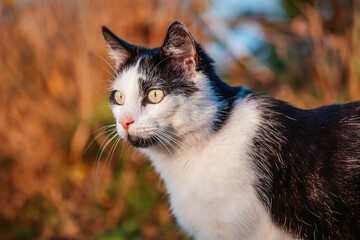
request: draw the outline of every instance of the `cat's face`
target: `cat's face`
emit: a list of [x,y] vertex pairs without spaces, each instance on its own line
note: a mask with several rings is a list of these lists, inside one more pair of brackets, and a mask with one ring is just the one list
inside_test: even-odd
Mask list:
[[148,49],[131,45],[119,39],[107,29],[103,27],[103,33],[110,49],[110,53],[116,62],[115,69],[117,73],[111,86],[110,105],[117,124],[117,130],[119,135],[133,146],[138,148],[159,147],[168,149],[180,147],[184,139],[203,134],[211,129],[213,116],[216,112],[217,106],[206,73],[199,66],[199,59],[194,40],[189,32],[183,24],[176,22],[169,29],[162,48]]

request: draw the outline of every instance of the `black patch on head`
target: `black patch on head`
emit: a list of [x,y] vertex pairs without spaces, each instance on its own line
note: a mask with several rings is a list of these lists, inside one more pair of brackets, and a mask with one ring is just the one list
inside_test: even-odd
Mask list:
[[253,157],[258,180],[255,186],[259,197],[269,211],[274,222],[280,227],[302,239],[360,239],[360,102],[328,106],[312,110],[303,110],[295,108],[283,102],[267,97],[259,95],[251,95],[248,99],[257,101],[263,118],[262,123],[253,142]]
[[[134,67],[141,57],[148,53],[149,50],[145,48],[137,46],[132,49],[132,51],[131,58],[128,59],[121,68],[115,69],[117,70],[117,74],[121,74],[125,69],[130,69],[128,68]],[[115,75],[114,77],[116,77]]]
[[145,95],[151,89],[155,88],[159,88],[164,90],[166,94],[169,94],[190,96],[198,90],[193,81],[189,77],[187,72],[182,68],[172,69],[171,64],[168,62],[172,59],[162,58],[160,57],[160,53],[159,51],[153,55],[148,55],[143,57],[140,62],[140,66],[139,71],[145,75],[145,79],[139,79],[139,85],[141,94]]

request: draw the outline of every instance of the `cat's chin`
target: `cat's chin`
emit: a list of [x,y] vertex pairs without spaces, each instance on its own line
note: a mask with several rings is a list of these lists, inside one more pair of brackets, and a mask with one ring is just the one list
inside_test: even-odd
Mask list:
[[143,138],[130,135],[128,135],[127,138],[127,140],[131,145],[132,146],[136,148],[147,148],[152,146],[158,144],[158,140],[157,138],[153,136],[148,138]]

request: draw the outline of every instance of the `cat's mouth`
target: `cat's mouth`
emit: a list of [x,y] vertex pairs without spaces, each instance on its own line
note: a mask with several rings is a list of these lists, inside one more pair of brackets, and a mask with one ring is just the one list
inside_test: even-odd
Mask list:
[[159,139],[154,136],[148,137],[149,138],[144,138],[133,136],[129,134],[128,133],[127,140],[133,147],[140,148],[147,148],[154,145],[158,143]]

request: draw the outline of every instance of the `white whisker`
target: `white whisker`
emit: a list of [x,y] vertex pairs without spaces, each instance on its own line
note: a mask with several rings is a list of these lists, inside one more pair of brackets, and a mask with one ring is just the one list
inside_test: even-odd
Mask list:
[[158,66],[163,62],[168,59],[172,57],[170,56],[167,57],[163,59],[154,67],[152,69],[149,75],[152,77],[154,76],[152,75],[155,71]]
[[[176,148],[176,146],[178,146],[182,148],[183,150],[187,151],[183,143],[182,143],[174,137],[169,134],[165,134],[167,133],[165,129],[163,129],[156,132],[156,134],[158,134],[169,140],[171,142],[175,144],[174,148]],[[168,133],[173,133],[169,131],[168,131]]]
[[[117,124],[109,124],[111,125],[107,125],[96,130],[92,132],[89,136],[92,134],[97,133],[95,132],[101,131],[101,132],[97,134],[94,138],[88,145],[83,152],[83,154],[87,151],[96,139],[103,134],[104,134],[111,131],[116,125]],[[107,128],[109,129],[106,129]]]
[[108,166],[110,169],[110,163],[113,156],[116,150],[116,146],[117,146],[121,138],[117,135],[114,135],[118,138],[115,141],[115,142],[111,148],[108,155],[105,160],[105,162],[100,173],[99,180],[100,180],[102,176],[106,166]]
[[161,140],[163,140],[161,137],[160,135],[160,137],[155,135],[155,138],[159,140],[159,141],[166,149],[170,154],[173,158],[173,154],[172,153],[166,145],[166,141],[165,143]]
[[89,51],[104,61],[113,71],[116,76],[118,76],[117,72],[105,58],[95,52],[96,51],[89,50]]
[[[102,142],[100,150],[101,150],[101,151],[97,158],[95,174],[95,178],[96,186],[98,183],[98,177],[97,179],[98,173],[98,169],[102,155],[104,151],[110,142],[117,136],[117,131],[115,130],[117,129],[113,130],[113,133],[112,131],[106,139]],[[104,142],[106,141],[106,143],[104,146]],[[105,140],[108,139],[107,141]],[[114,136],[111,136],[112,135]]]

